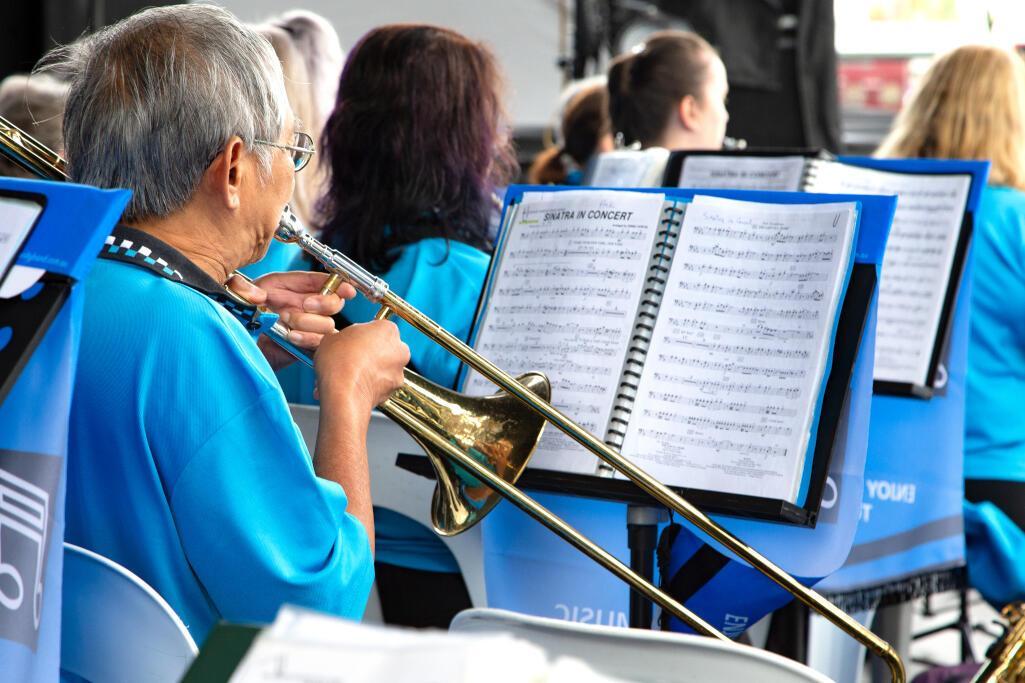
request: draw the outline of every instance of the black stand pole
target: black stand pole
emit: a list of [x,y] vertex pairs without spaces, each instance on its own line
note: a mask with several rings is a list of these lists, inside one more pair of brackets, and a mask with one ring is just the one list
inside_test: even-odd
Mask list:
[[[664,521],[666,514],[661,508],[635,505],[627,505],[627,516],[628,545],[630,552],[630,568],[649,581],[653,581],[659,521]],[[629,604],[629,624],[631,628],[651,629],[653,621],[653,603],[631,588]]]

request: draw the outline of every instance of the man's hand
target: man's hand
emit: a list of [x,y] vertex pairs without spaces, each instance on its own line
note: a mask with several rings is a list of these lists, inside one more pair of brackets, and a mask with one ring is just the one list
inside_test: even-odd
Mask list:
[[[290,328],[289,341],[301,348],[316,350],[325,336],[335,332],[335,323],[331,317],[343,308],[343,299],[352,299],[356,293],[351,285],[342,284],[335,294],[321,295],[320,291],[329,276],[325,273],[303,272],[277,272],[264,275],[251,284],[241,277],[233,276],[227,283],[232,290],[253,304],[265,306],[280,316],[282,322]],[[292,356],[272,342],[261,337],[258,344],[273,369],[277,370],[287,366],[294,360]]]
[[397,326],[390,321],[378,320],[369,323],[352,325],[325,338],[316,353],[315,364],[321,408],[314,467],[318,476],[341,484],[348,499],[347,510],[364,524],[373,549],[374,526],[367,457],[367,436],[372,410],[403,383],[403,369],[409,360],[409,349],[401,340]]
[[397,326],[392,322],[379,320],[361,324],[355,324],[325,339],[315,355],[318,392],[322,405],[337,402],[368,417],[372,409],[383,401],[403,383],[403,369],[409,362],[410,354],[408,346],[401,341]]

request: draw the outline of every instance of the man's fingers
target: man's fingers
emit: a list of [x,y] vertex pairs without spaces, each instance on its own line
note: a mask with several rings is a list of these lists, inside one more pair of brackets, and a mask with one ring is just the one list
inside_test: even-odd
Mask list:
[[293,344],[301,348],[310,349],[317,349],[322,341],[324,335],[310,332],[302,332],[293,330],[288,333],[288,340]]
[[302,305],[302,309],[306,312],[329,316],[337,313],[343,308],[343,301],[337,294],[330,294],[326,295],[316,294],[305,298]]
[[307,313],[294,309],[288,309],[281,313],[282,322],[295,331],[305,333],[307,332],[319,335],[332,334],[335,329],[333,320],[329,317],[317,314]]
[[258,286],[237,274],[230,277],[226,284],[234,292],[250,303],[257,305],[262,305],[268,300],[268,293]]

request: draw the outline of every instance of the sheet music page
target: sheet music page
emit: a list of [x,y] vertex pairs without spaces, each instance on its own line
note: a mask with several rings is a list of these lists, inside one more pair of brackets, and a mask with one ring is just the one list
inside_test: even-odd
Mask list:
[[[479,324],[475,349],[513,375],[533,370],[544,372],[551,380],[554,404],[592,433],[604,435],[620,377],[663,208],[664,194],[615,191],[525,192],[500,254],[486,310]],[[597,459],[549,424],[531,461],[531,467],[568,472],[595,474]],[[477,395],[493,393],[496,387],[476,373],[470,373],[463,391]]]
[[895,173],[836,163],[826,163],[818,167],[808,190],[818,192],[898,195],[898,204],[884,255],[880,284],[874,374],[874,379],[925,386],[929,379],[928,374],[970,186],[971,175],[955,175]]
[[622,451],[665,484],[795,501],[831,348],[837,308],[851,265],[852,240],[856,218],[856,204],[780,205],[745,202],[697,196],[687,210],[639,386],[637,399]]
[[646,150],[622,150],[599,154],[586,184],[597,187],[646,187],[659,185],[669,154],[667,150],[660,148],[650,148]]
[[801,189],[806,160],[803,156],[786,156],[770,157],[696,154],[685,157],[678,186],[688,188],[703,188],[797,191]]

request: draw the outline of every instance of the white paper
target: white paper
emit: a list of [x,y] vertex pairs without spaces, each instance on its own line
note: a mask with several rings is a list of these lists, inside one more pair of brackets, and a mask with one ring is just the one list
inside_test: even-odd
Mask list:
[[13,261],[39,215],[43,209],[42,205],[33,200],[7,196],[0,196],[0,276],[4,275]]
[[7,276],[0,285],[0,299],[8,299],[20,295],[38,282],[46,272],[44,269],[22,266],[15,264],[11,269]]
[[801,156],[783,156],[769,157],[695,154],[685,157],[679,181],[679,187],[709,189],[735,189],[797,191],[801,189],[806,159]]
[[970,185],[970,175],[893,173],[834,163],[819,166],[809,190],[818,192],[898,195],[898,205],[884,255],[879,294],[874,379],[924,386],[928,381],[928,374]]
[[597,155],[586,184],[596,187],[654,187],[660,185],[669,154],[668,150],[661,148],[651,148],[644,150],[620,150]]
[[668,485],[767,497],[795,502],[831,343],[837,304],[849,266],[856,211],[854,203],[784,206],[699,197],[687,208],[622,451]]
[[[533,370],[544,372],[551,380],[554,404],[593,434],[604,434],[617,389],[662,212],[664,197],[661,193],[637,193],[618,191],[570,191],[524,194],[499,257],[487,307],[479,327],[475,349],[513,375]],[[551,470],[593,474],[597,463],[593,456],[556,429],[548,425],[530,466]],[[471,394],[494,393],[496,387],[473,372],[463,389]]]
[[556,683],[615,683],[612,679],[600,676],[578,661],[563,658],[551,663],[542,649],[528,642],[500,633],[450,633],[363,625],[327,615],[285,606],[273,625],[258,636],[231,678],[231,683],[454,683],[473,683],[484,680],[494,683],[549,682]]

